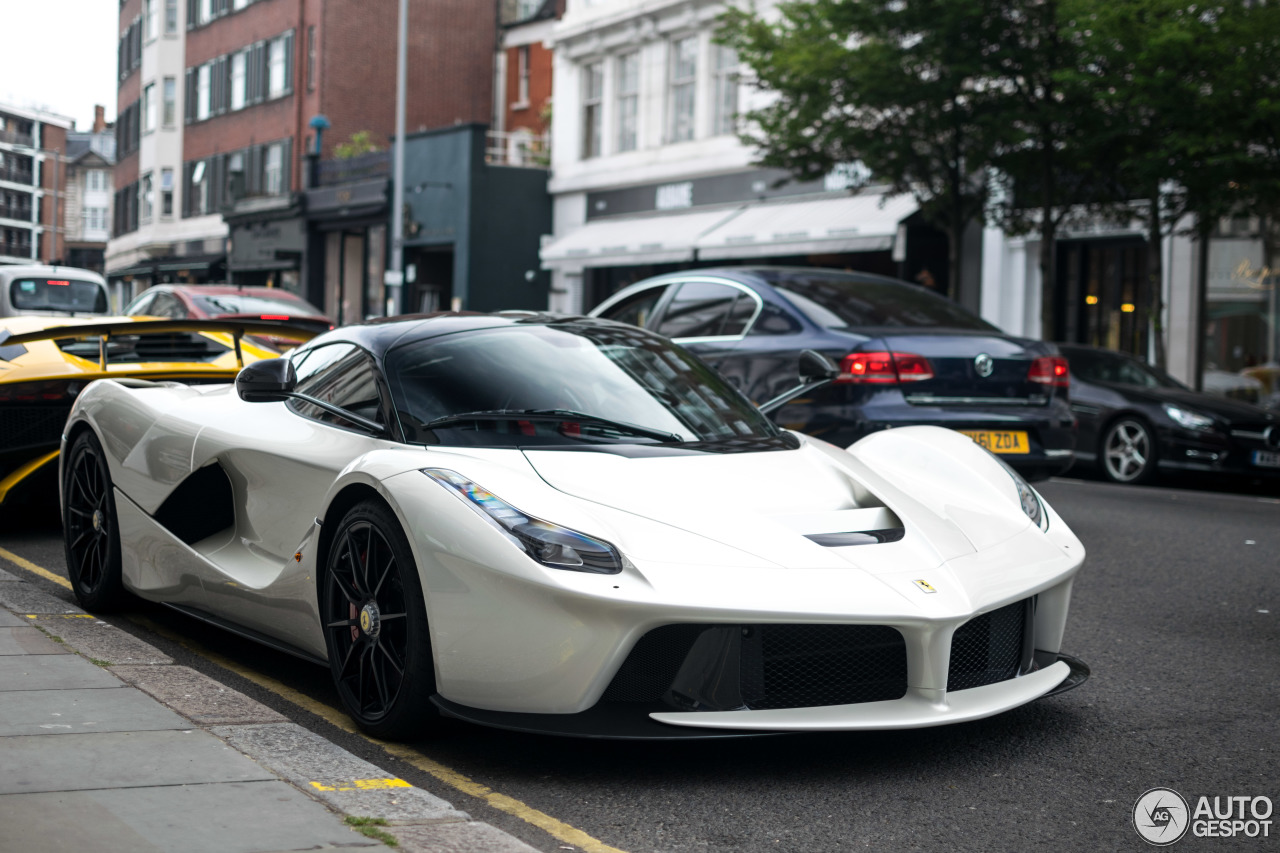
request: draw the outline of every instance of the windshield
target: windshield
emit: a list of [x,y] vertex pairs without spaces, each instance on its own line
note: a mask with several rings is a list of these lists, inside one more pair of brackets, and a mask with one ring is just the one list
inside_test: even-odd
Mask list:
[[1105,382],[1151,388],[1169,388],[1182,389],[1186,387],[1169,376],[1136,359],[1123,354],[1096,350],[1067,348],[1061,350],[1068,358],[1071,375],[1087,382]]
[[319,316],[323,313],[317,308],[299,298],[292,298],[288,293],[283,293],[278,296],[264,296],[244,294],[195,294],[191,297],[201,311],[213,317],[231,314],[275,315],[286,317],[295,315],[312,316]]
[[90,281],[37,277],[15,279],[10,285],[10,301],[15,310],[105,314],[108,310],[107,291],[103,285]]
[[553,325],[514,325],[405,343],[388,352],[385,364],[395,408],[408,442],[484,446],[512,446],[599,443],[655,443],[671,438],[683,442],[724,442],[757,439],[777,440],[778,429],[714,371],[663,338],[634,327],[598,322],[566,322]]
[[954,302],[917,286],[899,282],[870,280],[830,273],[788,273],[767,278],[792,305],[817,325],[830,329],[866,327],[947,328],[990,332],[998,330]]

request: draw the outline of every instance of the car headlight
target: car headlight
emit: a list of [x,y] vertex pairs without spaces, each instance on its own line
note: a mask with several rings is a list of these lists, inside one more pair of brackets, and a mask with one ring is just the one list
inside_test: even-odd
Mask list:
[[1047,530],[1049,525],[1048,515],[1038,494],[1022,476],[1006,462],[995,454],[991,454],[992,458],[1000,464],[1013,480],[1018,498],[1023,512],[1042,530]]
[[1192,430],[1203,430],[1210,429],[1214,422],[1212,418],[1202,414],[1169,404],[1164,404],[1163,409],[1167,416],[1180,426]]
[[614,546],[566,527],[538,519],[522,512],[471,481],[452,471],[444,469],[421,469],[423,473],[459,496],[536,561],[551,568],[592,573],[613,574],[622,571],[622,557]]

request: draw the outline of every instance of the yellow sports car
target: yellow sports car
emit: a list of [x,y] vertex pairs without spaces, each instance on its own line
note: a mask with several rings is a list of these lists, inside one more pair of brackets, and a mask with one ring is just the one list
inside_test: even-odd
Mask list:
[[134,317],[99,317],[20,316],[0,318],[0,506],[22,505],[57,498],[56,460],[63,427],[76,396],[93,380],[104,378],[150,381],[177,380],[186,383],[231,383],[245,363],[279,356],[274,350],[241,338],[256,333],[307,341],[317,332],[266,321],[244,320],[157,320]]

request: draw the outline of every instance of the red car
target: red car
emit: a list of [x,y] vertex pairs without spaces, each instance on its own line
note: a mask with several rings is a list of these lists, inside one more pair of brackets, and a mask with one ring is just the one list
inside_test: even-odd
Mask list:
[[[177,319],[253,319],[287,321],[293,326],[312,327],[319,333],[334,328],[334,322],[319,309],[291,292],[280,288],[256,287],[239,287],[227,285],[173,285],[164,284],[151,287],[134,299],[125,309],[125,314],[156,316]],[[296,346],[296,341],[283,338],[261,337],[277,350]]]

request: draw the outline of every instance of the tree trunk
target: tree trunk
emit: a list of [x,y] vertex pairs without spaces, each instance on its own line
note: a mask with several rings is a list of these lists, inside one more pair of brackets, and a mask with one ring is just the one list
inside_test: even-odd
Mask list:
[[1150,294],[1149,307],[1149,325],[1153,337],[1155,366],[1162,370],[1167,370],[1167,355],[1163,317],[1163,277],[1162,228],[1161,223],[1159,189],[1157,185],[1153,190],[1147,213],[1147,277]]
[[1198,255],[1195,288],[1197,303],[1196,369],[1193,388],[1198,391],[1203,391],[1203,381],[1206,364],[1206,340],[1208,323],[1207,312],[1208,244],[1213,221],[1197,213],[1196,231],[1199,251]]

